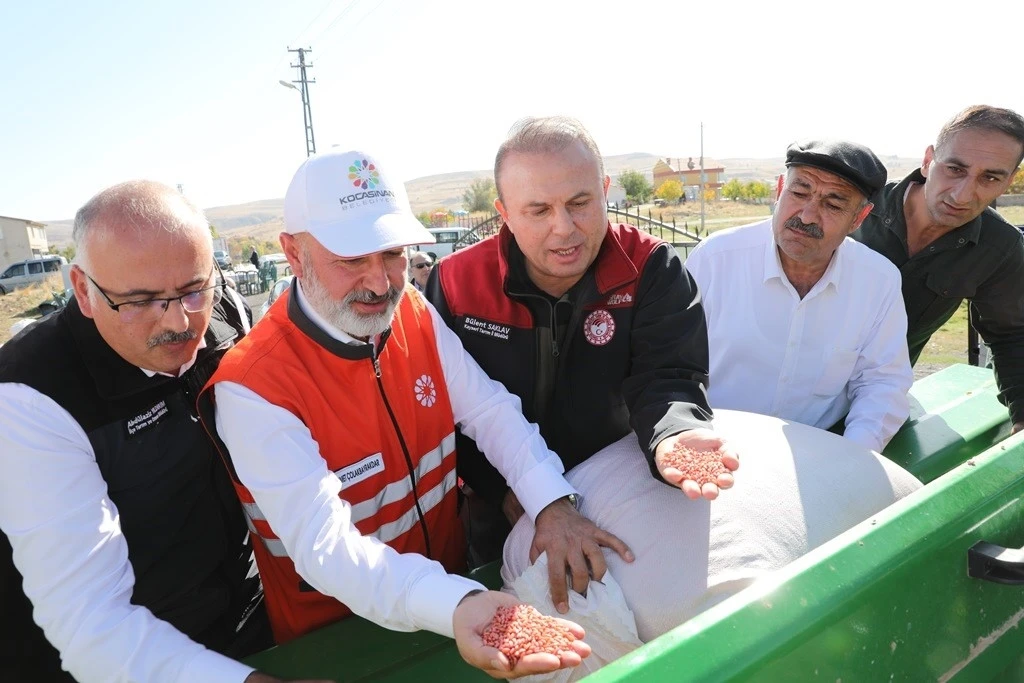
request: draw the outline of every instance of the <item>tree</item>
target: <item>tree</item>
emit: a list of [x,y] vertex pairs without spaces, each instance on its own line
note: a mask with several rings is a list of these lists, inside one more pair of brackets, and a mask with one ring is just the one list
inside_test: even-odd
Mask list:
[[750,181],[744,188],[745,195],[748,200],[757,203],[767,200],[771,196],[772,188],[768,183],[761,181]]
[[675,202],[683,195],[683,189],[681,183],[676,180],[668,180],[661,184],[655,193],[655,196],[668,202]]
[[739,200],[744,198],[744,191],[743,184],[738,179],[734,178],[726,182],[721,189],[721,193],[723,197],[733,200]]
[[74,244],[69,244],[52,251],[56,254],[64,257],[69,263],[72,262],[76,254],[76,249]]
[[416,217],[424,227],[429,228],[434,227],[431,221],[430,212],[424,211],[416,215]]
[[493,180],[489,178],[475,180],[463,196],[463,207],[470,212],[480,212],[493,210],[494,201],[497,197],[497,192]]
[[618,179],[618,184],[626,193],[627,199],[636,204],[646,203],[650,198],[653,192],[653,189],[650,183],[642,173],[631,169],[627,169],[621,173]]
[[218,231],[216,227],[211,223],[210,222],[209,227],[212,238],[216,239],[217,238],[219,237]]
[[1024,165],[1018,168],[1015,178],[1006,191],[1005,194],[1024,194]]

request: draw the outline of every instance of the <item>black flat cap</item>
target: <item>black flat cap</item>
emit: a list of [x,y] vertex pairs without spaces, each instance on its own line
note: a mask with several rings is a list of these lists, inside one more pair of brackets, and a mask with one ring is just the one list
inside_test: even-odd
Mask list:
[[869,198],[887,182],[887,171],[881,162],[869,148],[855,143],[844,141],[814,140],[793,142],[787,149],[786,166],[801,165],[814,167],[838,175],[852,184]]

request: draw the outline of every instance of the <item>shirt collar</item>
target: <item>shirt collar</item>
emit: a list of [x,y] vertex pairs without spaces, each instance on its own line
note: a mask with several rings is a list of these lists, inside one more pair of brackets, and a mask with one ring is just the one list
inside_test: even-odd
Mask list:
[[[785,274],[772,228],[771,218],[768,222],[768,238],[766,242],[764,258],[764,284],[775,278],[792,286]],[[830,285],[838,292],[842,271],[842,253],[849,248],[849,238],[844,238],[834,253],[825,272],[814,286],[809,294],[819,291]]]
[[144,368],[139,368],[146,376],[151,378],[157,375],[169,377],[180,377],[195,364],[199,351],[207,347],[205,336],[200,339],[200,342],[190,360],[181,366],[177,374],[166,373],[158,371],[154,371]]
[[[904,206],[906,196],[911,184],[924,184],[926,180],[919,167],[898,182],[889,196],[885,210],[886,215],[880,216],[886,227],[898,236],[906,246],[907,240],[907,230]],[[971,221],[950,231],[947,235],[953,235],[957,239],[964,239],[976,244],[979,242],[984,212]],[[871,212],[875,213],[876,209]]]

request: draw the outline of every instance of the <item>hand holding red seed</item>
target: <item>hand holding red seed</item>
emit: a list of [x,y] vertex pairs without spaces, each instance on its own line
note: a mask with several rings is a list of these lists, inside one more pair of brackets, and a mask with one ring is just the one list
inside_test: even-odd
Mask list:
[[705,498],[709,500],[715,499],[721,490],[731,487],[734,482],[732,471],[739,467],[739,458],[726,441],[708,429],[700,428],[681,433],[663,440],[657,446],[655,459],[659,472],[667,482],[680,488],[691,499]]
[[572,632],[559,620],[542,614],[530,605],[521,605],[499,607],[493,619],[484,630],[483,641],[485,645],[496,648],[506,656],[513,667],[523,657],[530,654],[545,653],[555,655],[572,650],[572,644],[576,639]]
[[[453,633],[460,654],[466,662],[495,678],[506,679],[546,673],[579,665],[584,657],[589,656],[591,650],[584,640],[585,632],[579,625],[560,619],[549,619],[562,633],[566,632],[572,636],[566,643],[559,642],[557,650],[532,651],[528,648],[517,647],[511,650],[511,655],[492,645],[497,634],[488,635],[486,643],[484,634],[494,621],[499,610],[506,614],[502,619],[511,623],[516,609],[522,606],[519,600],[509,594],[496,591],[483,591],[467,595],[459,603],[453,615]],[[519,624],[521,637],[523,624]],[[546,620],[550,618],[537,614]]]

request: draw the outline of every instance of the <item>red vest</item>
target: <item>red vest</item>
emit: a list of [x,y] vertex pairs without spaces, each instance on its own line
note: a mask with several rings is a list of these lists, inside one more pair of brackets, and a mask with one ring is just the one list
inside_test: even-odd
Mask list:
[[[348,350],[360,349],[365,354],[366,347],[348,347],[323,337],[288,295],[276,303],[246,338],[225,356],[207,388],[220,381],[236,382],[295,415],[308,427],[327,465],[343,482],[340,497],[352,507],[352,522],[364,536],[374,536],[401,553],[416,552],[439,561],[450,573],[466,570],[465,543],[457,514],[454,421],[429,311],[419,293],[407,286],[375,364],[369,355],[355,360]],[[293,563],[248,490],[238,480],[228,462],[251,529],[258,540],[254,546],[264,588],[268,612],[277,643],[282,643],[352,613],[341,603],[316,591],[297,574]]]

